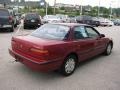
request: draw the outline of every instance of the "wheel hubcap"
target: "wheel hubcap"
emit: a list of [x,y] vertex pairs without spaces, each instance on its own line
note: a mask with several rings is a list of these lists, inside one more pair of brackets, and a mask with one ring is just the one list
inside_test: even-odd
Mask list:
[[66,62],[65,69],[66,73],[70,73],[74,70],[75,66],[75,60],[72,58],[71,58]]
[[109,44],[107,48],[107,53],[110,54],[111,52],[111,45]]

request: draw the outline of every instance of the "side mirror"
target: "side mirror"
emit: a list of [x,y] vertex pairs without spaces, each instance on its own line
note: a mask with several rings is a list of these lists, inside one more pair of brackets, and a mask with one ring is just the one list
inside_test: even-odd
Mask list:
[[100,34],[101,39],[102,37],[106,37],[105,36],[104,34]]

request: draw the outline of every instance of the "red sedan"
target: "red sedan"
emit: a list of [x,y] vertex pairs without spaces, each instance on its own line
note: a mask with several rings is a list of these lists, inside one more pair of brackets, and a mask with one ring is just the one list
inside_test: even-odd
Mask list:
[[46,24],[42,26],[29,35],[25,36],[17,36],[12,38],[11,46],[12,45],[11,49],[9,49],[9,53],[18,61],[24,64],[30,68],[34,70],[45,72],[56,70],[60,70],[63,74],[67,76],[72,74],[75,70],[77,64],[82,61],[86,60],[99,54],[103,53],[106,55],[110,55],[113,47],[113,41],[105,36],[104,34],[100,34],[96,29],[90,26],[86,25],[70,23],[66,24],[67,23],[62,23],[58,24]]

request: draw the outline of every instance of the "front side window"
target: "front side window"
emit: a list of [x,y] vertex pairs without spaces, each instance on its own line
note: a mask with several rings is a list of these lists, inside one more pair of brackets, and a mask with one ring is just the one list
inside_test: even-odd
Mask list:
[[77,39],[83,39],[88,37],[88,36],[85,30],[84,26],[78,26],[80,27],[75,27],[74,32],[74,38]]
[[70,30],[70,27],[61,25],[53,24],[46,24],[42,26],[32,33],[31,35],[35,37],[46,39],[59,40],[63,40],[67,38],[69,30]]
[[89,39],[90,38],[95,38],[99,36],[98,32],[97,32],[91,27],[86,27],[86,30],[88,34]]

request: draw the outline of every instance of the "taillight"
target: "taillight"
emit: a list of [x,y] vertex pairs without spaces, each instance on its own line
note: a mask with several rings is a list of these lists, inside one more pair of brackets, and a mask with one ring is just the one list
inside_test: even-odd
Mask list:
[[38,55],[49,55],[49,54],[48,50],[44,50],[36,48],[32,48],[31,47],[30,52]]
[[49,56],[49,52],[46,50],[44,50],[36,48],[30,48],[30,51],[28,51],[32,54],[30,55],[34,57],[34,58],[39,59],[35,61],[47,61]]
[[9,22],[12,22],[13,21],[13,17],[11,16],[9,16]]

